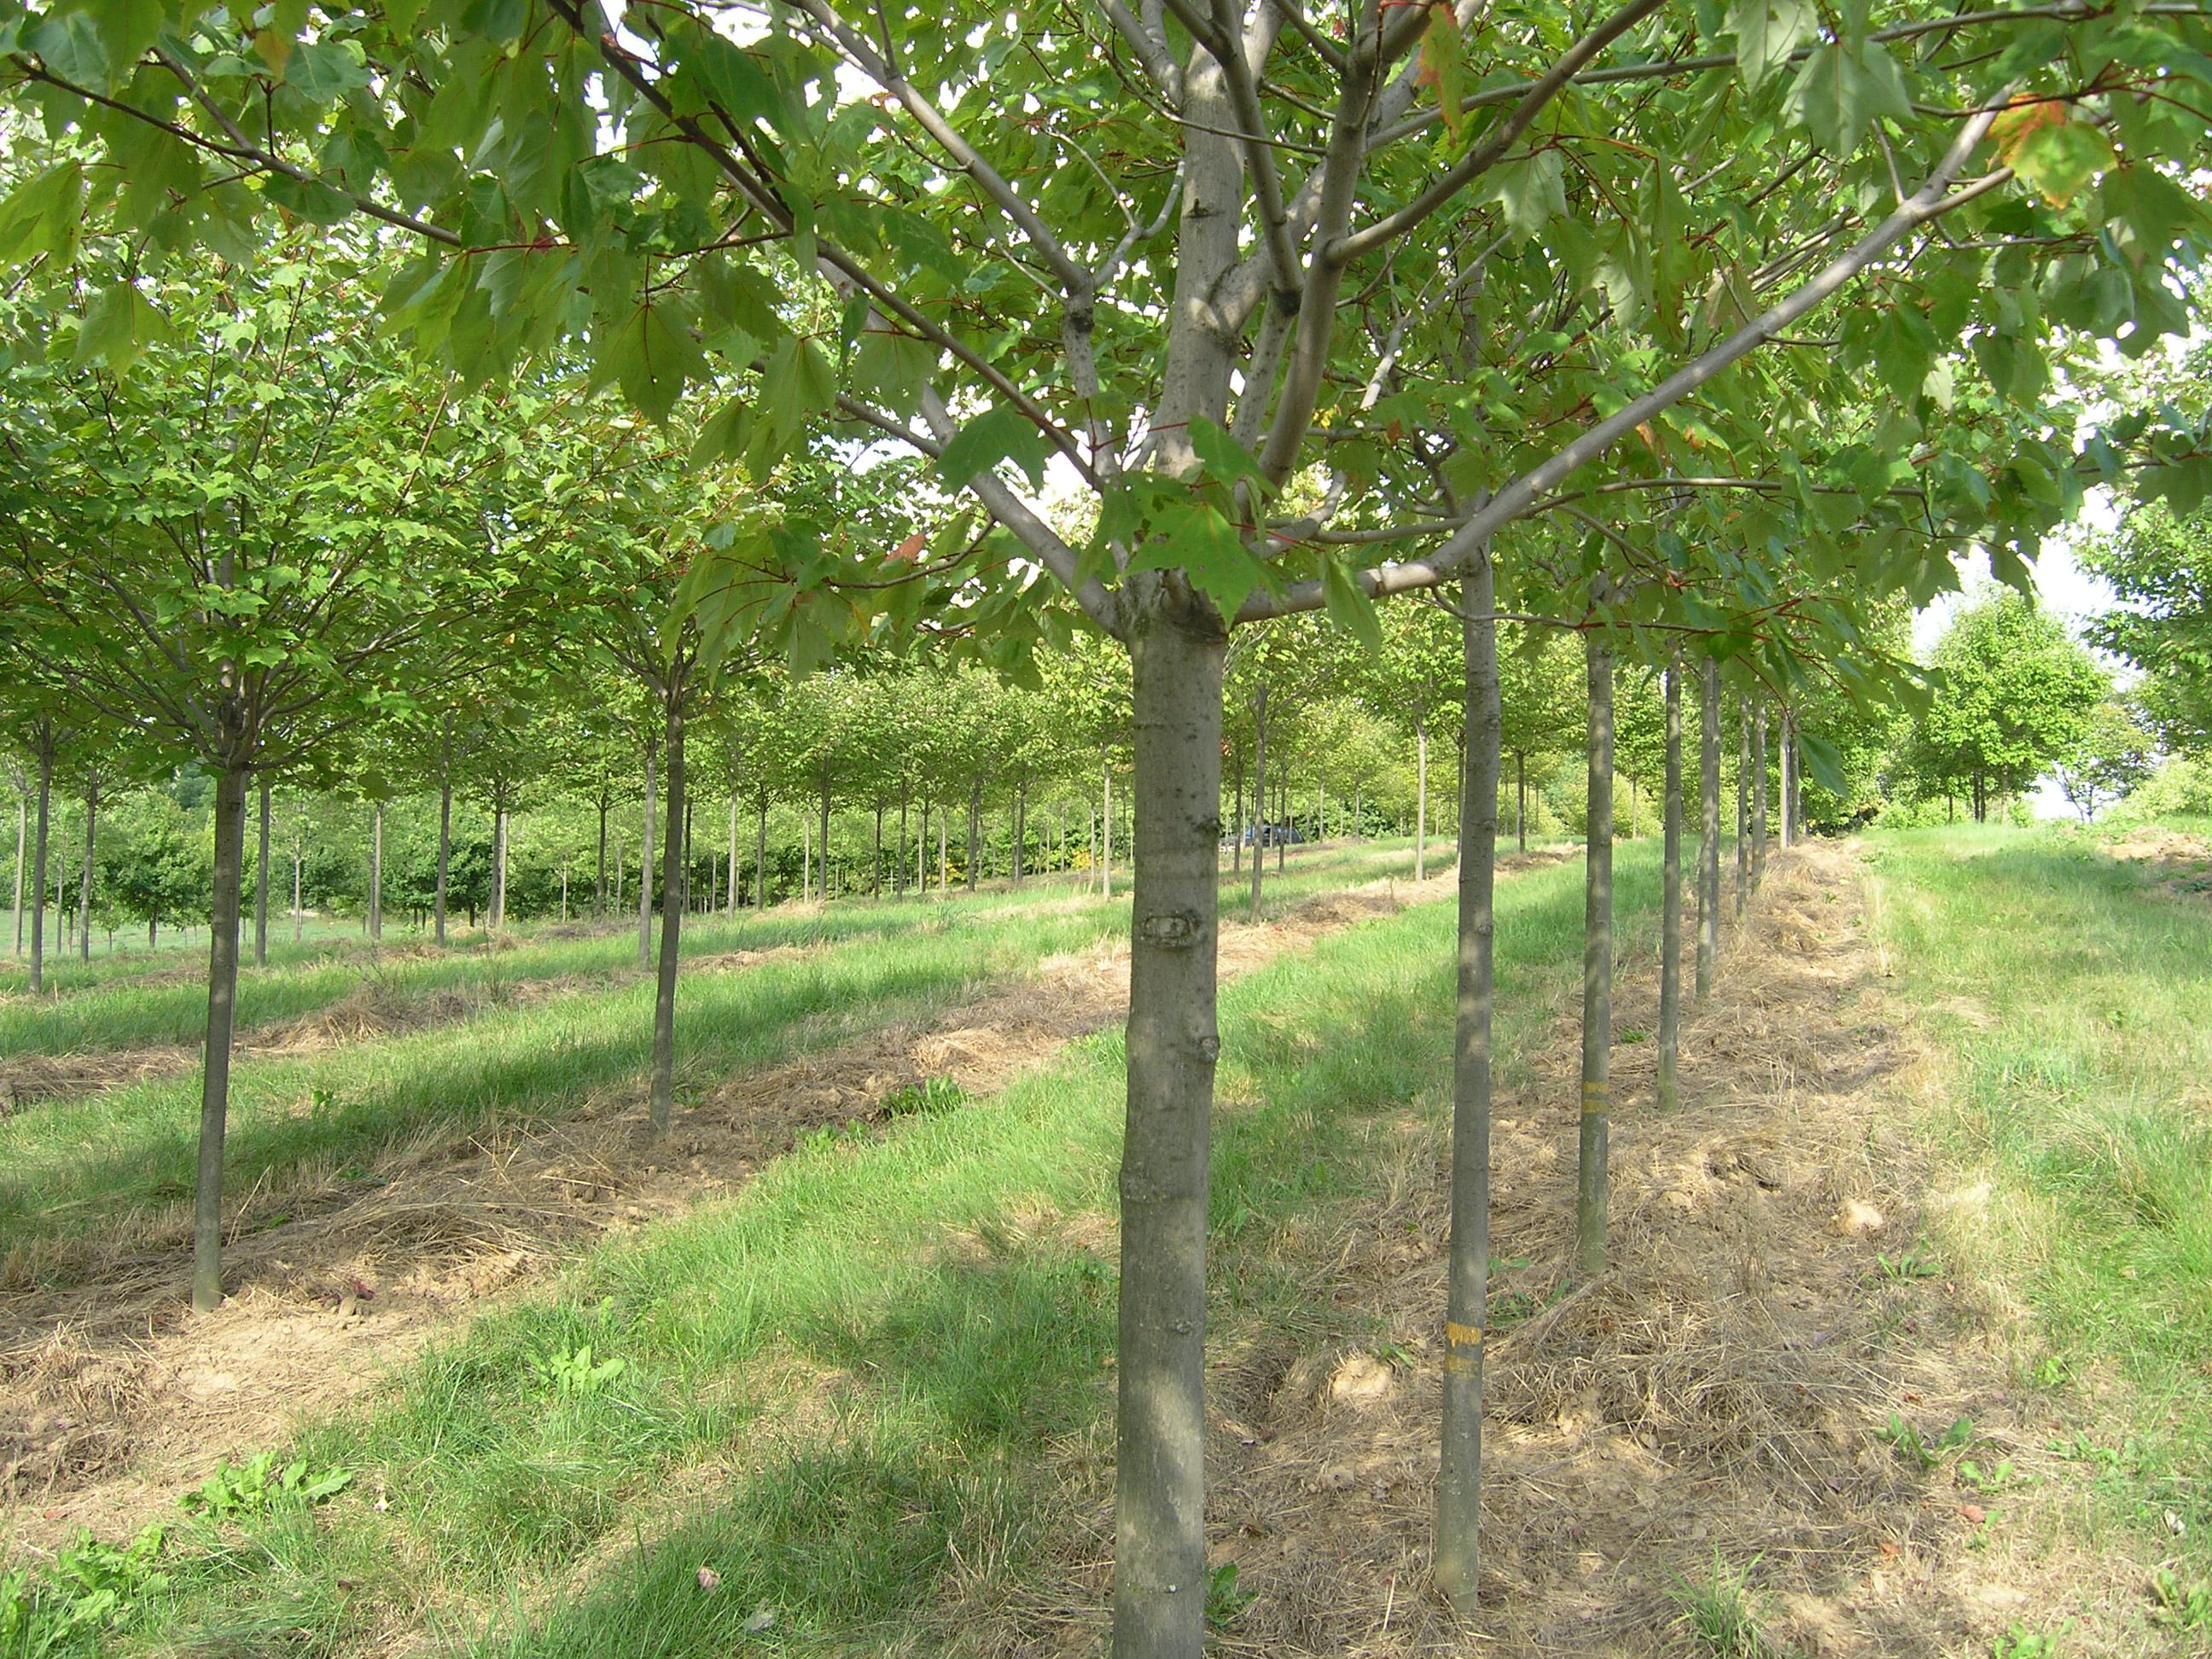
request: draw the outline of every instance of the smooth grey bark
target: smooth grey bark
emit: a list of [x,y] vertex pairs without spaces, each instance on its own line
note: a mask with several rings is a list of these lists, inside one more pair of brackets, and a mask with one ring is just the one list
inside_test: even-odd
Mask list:
[[1525,854],[1528,846],[1527,799],[1525,753],[1516,753],[1516,827],[1518,850]]
[[1739,762],[1738,786],[1735,792],[1735,911],[1740,922],[1747,905],[1749,885],[1750,833],[1749,829],[1749,795],[1752,775],[1752,738],[1749,710],[1741,698],[1738,708]]
[[757,820],[756,864],[757,884],[755,908],[764,910],[768,903],[768,876],[767,848],[769,805],[764,794],[759,801]]
[[1768,798],[1767,713],[1762,701],[1754,712],[1753,738],[1753,842],[1751,878],[1754,891],[1762,883],[1768,852],[1769,828]]
[[1661,994],[1658,1020],[1657,1100],[1662,1109],[1672,1109],[1678,1103],[1678,1081],[1683,914],[1681,849],[1683,825],[1680,671],[1678,662],[1663,672],[1665,733],[1662,783],[1662,890]]
[[368,907],[368,930],[371,939],[380,940],[382,923],[381,893],[383,866],[383,837],[384,808],[382,801],[374,804],[370,855],[370,874]]
[[1118,1659],[1197,1659],[1203,1644],[1206,1591],[1204,1516],[1204,1357],[1210,1109],[1219,1042],[1216,1024],[1221,699],[1225,634],[1208,605],[1176,596],[1164,579],[1132,580],[1146,602],[1130,628],[1136,751],[1135,848],[1125,1137],[1121,1170],[1114,1650]]
[[1427,735],[1425,718],[1417,718],[1415,724],[1417,744],[1417,809],[1415,882],[1425,880],[1425,848],[1427,827]]
[[1462,1615],[1474,1611],[1477,1592],[1489,1225],[1494,890],[1502,714],[1497,660],[1493,568],[1487,558],[1473,568],[1463,586],[1462,606],[1465,674],[1463,726],[1467,757],[1461,809],[1450,1227],[1434,1574],[1437,1587]]
[[1580,1125],[1577,1176],[1577,1267],[1585,1277],[1601,1273],[1607,1266],[1609,1188],[1607,1170],[1610,1095],[1613,726],[1612,653],[1601,635],[1592,632],[1588,644],[1588,796]]
[[1781,711],[1779,741],[1778,747],[1779,841],[1780,850],[1786,852],[1793,846],[1795,828],[1794,799],[1796,793],[1794,773],[1794,720],[1792,712],[1785,706]]
[[1255,691],[1254,700],[1255,740],[1255,744],[1253,852],[1250,876],[1249,921],[1255,926],[1262,921],[1262,886],[1264,863],[1263,825],[1267,817],[1267,750],[1266,742],[1267,688],[1263,683]]
[[[494,798],[494,851],[491,887],[486,917],[487,928],[495,931],[503,928],[505,918],[506,881],[507,861],[508,819],[505,804],[505,787],[502,783],[496,790]],[[471,906],[471,924],[475,921]]]
[[831,799],[830,787],[825,779],[822,787],[819,803],[819,824],[820,871],[819,896],[826,902],[830,897],[830,854]]
[[194,1241],[191,1297],[195,1310],[210,1311],[222,1304],[222,1196],[228,1081],[234,1034],[245,811],[246,770],[234,764],[219,773],[215,799],[215,844],[207,1015],[204,1042],[200,1129],[194,1202]]
[[966,866],[965,886],[971,894],[978,890],[981,858],[980,847],[981,809],[981,781],[975,778],[971,782],[966,823],[965,855]]
[[652,851],[655,836],[655,746],[648,742],[644,753],[641,853],[639,907],[638,967],[641,972],[651,969],[653,883],[651,878]]
[[594,915],[605,915],[608,901],[607,881],[607,824],[611,804],[604,793],[596,802],[598,813],[598,840],[595,876]]
[[26,885],[29,808],[27,791],[18,799],[18,831],[14,868],[14,891],[12,912],[14,922],[14,951],[18,956],[23,955],[25,942],[25,918],[23,913],[23,900]]
[[673,1031],[676,989],[679,960],[685,827],[688,818],[685,790],[684,695],[680,685],[666,693],[666,787],[668,793],[662,862],[663,899],[655,1000],[655,1018],[648,1112],[651,1131],[656,1138],[667,1134],[672,1101]]
[[1698,927],[1695,970],[1695,996],[1701,1004],[1710,997],[1718,948],[1721,884],[1719,854],[1720,829],[1720,752],[1721,690],[1717,660],[1707,657],[1701,668],[1699,778],[1701,817],[1698,868]]
[[[1113,805],[1110,760],[1102,758],[1102,803],[1100,873],[1100,893],[1103,899],[1111,899],[1111,888]],[[940,845],[943,832],[940,826]]]
[[266,966],[267,959],[271,816],[271,786],[264,776],[258,781],[258,830],[255,900],[254,957],[256,967]]
[[740,877],[738,829],[739,799],[733,787],[729,810],[727,882],[726,904],[726,915],[734,919],[739,908]]
[[[451,837],[452,787],[451,765],[451,715],[446,718],[441,742],[440,773],[440,816],[434,890],[434,918],[435,942],[441,946],[447,944]],[[604,910],[605,893],[605,806],[602,803],[599,814],[599,888],[594,910]]]
[[90,923],[95,872],[96,835],[99,790],[97,776],[88,777],[84,797],[86,818],[81,877],[78,932],[81,959],[88,963],[91,960]]
[[302,887],[302,850],[295,833],[295,841],[293,851],[292,918],[294,922],[294,938],[295,945],[301,941],[303,931]]
[[1019,888],[1024,883],[1026,832],[1026,780],[1017,783],[1012,822],[1013,837],[1011,853],[1011,879],[1013,885]]
[[52,815],[51,793],[54,757],[52,747],[46,747],[38,757],[39,769],[35,832],[33,849],[33,885],[30,933],[29,989],[34,995],[43,990],[45,912]]

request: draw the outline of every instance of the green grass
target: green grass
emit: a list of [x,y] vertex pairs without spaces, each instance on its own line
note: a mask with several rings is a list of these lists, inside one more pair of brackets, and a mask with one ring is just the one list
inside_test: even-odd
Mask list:
[[[1110,1033],[1073,1045],[1057,1066],[989,1100],[897,1117],[881,1132],[810,1142],[733,1198],[587,1254],[555,1293],[497,1312],[405,1368],[375,1404],[305,1434],[300,1455],[356,1472],[355,1485],[319,1516],[247,1522],[221,1560],[181,1571],[133,1643],[167,1651],[316,1654],[375,1644],[375,1632],[426,1625],[487,1659],[744,1651],[747,1620],[772,1611],[774,1643],[800,1651],[868,1651],[927,1614],[957,1574],[1017,1581],[1069,1495],[1046,1468],[1096,1468],[1110,1437],[1115,1284],[1109,1263],[1036,1217],[1111,1216],[1121,1097],[1120,1038]],[[1386,1312],[1314,1304],[1307,1266],[1287,1243],[1370,1188],[1407,1136],[1431,1141],[1447,1124],[1453,912],[1438,902],[1330,936],[1225,988],[1213,1196],[1215,1353],[1259,1340],[1378,1340]],[[1500,889],[1500,1046],[1517,1054],[1579,974],[1580,866],[1571,863],[1515,876]],[[1620,901],[1638,936],[1656,899],[1655,861],[1640,848],[1621,858]],[[601,1384],[562,1391],[551,1378],[623,1360]]]
[[[240,1035],[283,1026],[339,1004],[366,985],[396,1000],[565,977],[625,981],[637,973],[635,916],[583,933],[548,924],[519,925],[495,947],[480,934],[459,938],[441,951],[418,934],[393,929],[381,950],[349,933],[299,945],[272,940],[269,967],[240,970],[237,1015]],[[114,958],[48,957],[48,992],[33,1000],[22,966],[0,960],[0,1055],[94,1053],[159,1044],[198,1044],[204,1032],[204,942],[196,951]],[[848,899],[730,917],[686,917],[684,943],[686,956],[899,937],[933,929],[945,912],[987,915],[1026,911],[1053,899],[1088,902],[1063,876],[1018,890],[997,887],[944,901]],[[1410,843],[1389,842],[1292,850],[1288,873],[1278,878],[1271,862],[1264,886],[1270,911],[1333,885],[1411,874]],[[1224,878],[1224,890],[1241,895],[1249,878]]]
[[[2212,1492],[2200,1477],[2212,1455],[2212,904],[2153,895],[2142,866],[2107,856],[2096,836],[2054,828],[1902,832],[1872,837],[1875,922],[1902,988],[1950,1060],[1948,1099],[1934,1128],[1963,1199],[1938,1207],[1944,1249],[2022,1298],[2033,1313],[2019,1358],[2029,1387],[2105,1382],[2077,1448],[2085,1469],[2123,1516],[2159,1537],[2158,1554],[2186,1553],[2198,1578],[2212,1565]],[[2170,1510],[2187,1529],[2178,1540],[2164,1519]]]

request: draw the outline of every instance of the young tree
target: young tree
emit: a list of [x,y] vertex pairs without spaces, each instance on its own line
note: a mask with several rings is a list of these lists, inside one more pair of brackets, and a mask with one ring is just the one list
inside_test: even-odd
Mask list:
[[2057,761],[2056,774],[2063,795],[2088,824],[2100,808],[2126,797],[2156,770],[2159,760],[2157,740],[2124,702],[2109,697],[2094,710],[2076,745]]

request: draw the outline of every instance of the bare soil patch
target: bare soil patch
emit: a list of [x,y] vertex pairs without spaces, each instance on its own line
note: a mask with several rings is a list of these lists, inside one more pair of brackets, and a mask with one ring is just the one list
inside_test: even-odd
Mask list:
[[[692,1100],[661,1146],[646,1139],[643,1079],[607,1093],[554,1125],[519,1126],[473,1140],[443,1132],[380,1163],[368,1180],[246,1194],[234,1206],[225,1276],[234,1292],[214,1314],[188,1312],[190,1213],[183,1206],[93,1247],[65,1286],[0,1298],[0,1504],[17,1539],[51,1545],[82,1525],[111,1537],[161,1514],[218,1460],[282,1444],[298,1418],[336,1410],[434,1338],[453,1334],[489,1302],[539,1279],[583,1244],[732,1193],[811,1129],[880,1121],[899,1091],[938,1077],[981,1096],[1048,1060],[1067,1042],[1122,1019],[1128,995],[1127,943],[1045,962],[1034,976],[989,990],[933,1021],[865,1029],[791,1064],[728,1079],[678,1079]],[[1404,898],[1441,896],[1448,874],[1422,894],[1388,882],[1316,898],[1262,926],[1224,925],[1222,972],[1233,976],[1327,933],[1400,909]],[[684,969],[748,964],[717,957]]]
[[2146,825],[2108,844],[2106,850],[2116,859],[2141,865],[2161,896],[2212,903],[2212,842],[2203,838]]
[[[1389,1179],[1361,1213],[1290,1231],[1276,1249],[1313,1278],[1313,1297],[1376,1316],[1383,1334],[1360,1349],[1316,1346],[1293,1332],[1224,1326],[1211,1378],[1210,1546],[1252,1600],[1218,1639],[1224,1654],[1370,1656],[1446,1653],[1619,1659],[1708,1652],[1686,1641],[1670,1591],[1724,1565],[1747,1573],[1775,1659],[1984,1655],[2013,1626],[2051,1632],[2074,1620],[2067,1652],[2143,1654],[2142,1573],[2117,1554],[2098,1555],[2062,1525],[2073,1483],[2045,1444],[2062,1425],[2057,1401],[2021,1387],[2008,1358],[2009,1315],[1949,1273],[1922,1233],[1934,1210],[1975,1197],[1930,1192],[1931,1170],[1904,1127],[1935,1075],[1864,939],[1856,856],[1849,846],[1817,842],[1774,862],[1746,927],[1730,932],[1709,1005],[1684,1010],[1679,1109],[1662,1116],[1651,1103],[1656,1044],[1621,1042],[1614,1056],[1611,1271],[1589,1284],[1571,1284],[1579,1006],[1562,1007],[1525,1087],[1500,1092],[1496,1109],[1482,1613],[1467,1626],[1429,1586],[1448,1216],[1448,1152],[1426,1116],[1380,1124]],[[983,1583],[951,1614],[987,1653],[1092,1651],[1110,1595],[1109,1445],[1071,1448],[1064,1471],[1073,1516],[1054,1571],[1015,1595]],[[1893,1413],[1931,1444],[1966,1416],[1979,1468],[2013,1464],[2002,1491],[1984,1493],[1947,1460],[1930,1470],[1885,1439]],[[1656,1029],[1656,972],[1624,977],[1615,1010],[1620,1029]]]

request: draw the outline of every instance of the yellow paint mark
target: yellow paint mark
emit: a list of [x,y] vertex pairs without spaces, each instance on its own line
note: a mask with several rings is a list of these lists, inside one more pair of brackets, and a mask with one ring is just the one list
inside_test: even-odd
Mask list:
[[1604,1114],[1607,1109],[1609,1092],[1609,1083],[1587,1080],[1583,1083],[1583,1112],[1586,1115]]
[[1448,1342],[1454,1346],[1480,1346],[1484,1339],[1483,1327],[1465,1325],[1447,1320],[1446,1334]]
[[1473,1357],[1448,1354],[1443,1365],[1444,1373],[1449,1376],[1480,1376],[1482,1373],[1482,1363],[1479,1354]]

